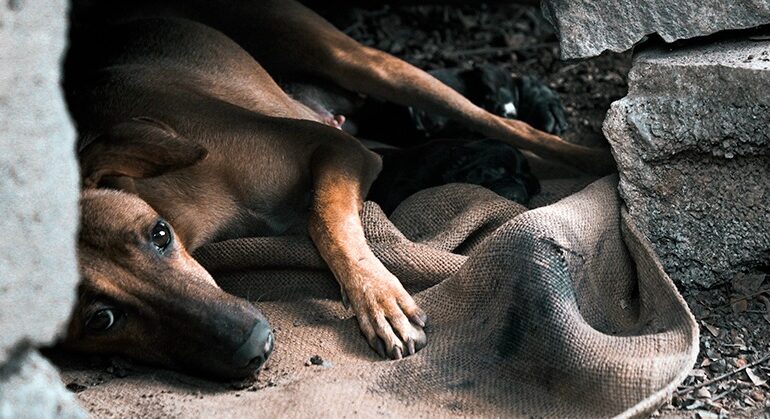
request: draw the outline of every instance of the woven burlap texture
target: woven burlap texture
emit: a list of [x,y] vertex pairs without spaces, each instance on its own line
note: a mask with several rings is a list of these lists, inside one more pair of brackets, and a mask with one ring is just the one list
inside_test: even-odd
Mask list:
[[[355,319],[341,305],[338,287],[308,237],[249,238],[211,244],[195,254],[226,290],[255,301],[276,329],[277,348],[259,378],[267,387],[233,396],[233,390],[166,372],[114,380],[79,394],[80,400],[97,416],[277,417],[416,416],[573,417],[638,416],[654,410],[686,376],[696,358],[698,329],[693,317],[646,241],[620,207],[616,176],[596,181],[580,191],[552,205],[530,210],[477,186],[454,184],[423,191],[406,200],[388,219],[375,204],[367,203],[362,214],[368,240],[376,255],[397,275],[429,317],[427,348],[401,361],[380,360],[361,336]],[[315,354],[326,360],[325,366],[305,366],[307,360]],[[153,400],[139,396],[154,392]]]

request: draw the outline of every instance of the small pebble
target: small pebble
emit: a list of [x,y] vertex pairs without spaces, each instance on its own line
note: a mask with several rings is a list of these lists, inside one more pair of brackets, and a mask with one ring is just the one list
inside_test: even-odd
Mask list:
[[710,399],[712,395],[711,394],[711,393],[707,388],[704,387],[700,388],[696,391],[696,396],[699,398],[705,398]]
[[697,410],[696,415],[699,419],[718,419],[719,415],[715,413],[707,411],[698,411]]

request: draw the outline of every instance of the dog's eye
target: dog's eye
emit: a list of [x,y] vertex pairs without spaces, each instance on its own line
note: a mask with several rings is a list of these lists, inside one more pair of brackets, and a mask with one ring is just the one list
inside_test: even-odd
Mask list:
[[105,309],[101,309],[92,314],[87,320],[85,324],[86,328],[94,332],[103,332],[111,328],[115,323],[119,315],[116,309],[106,308]]
[[151,234],[151,240],[153,244],[160,253],[164,252],[170,244],[172,240],[171,232],[167,224],[163,221],[159,221],[153,228]]

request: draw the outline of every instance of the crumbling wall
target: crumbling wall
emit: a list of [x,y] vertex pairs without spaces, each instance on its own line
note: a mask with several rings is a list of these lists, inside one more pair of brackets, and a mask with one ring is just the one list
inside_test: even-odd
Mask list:
[[70,393],[65,390],[54,367],[36,352],[36,345],[51,343],[60,332],[71,311],[78,277],[76,266],[75,241],[77,221],[78,178],[74,149],[74,131],[66,110],[60,86],[60,63],[65,47],[68,3],[64,0],[9,0],[0,3],[0,239],[0,371],[0,418],[33,417],[84,417],[83,413]]

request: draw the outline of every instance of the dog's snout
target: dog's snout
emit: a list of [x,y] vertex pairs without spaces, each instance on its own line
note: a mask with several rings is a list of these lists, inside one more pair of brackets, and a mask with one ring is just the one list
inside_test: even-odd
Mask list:
[[240,369],[251,369],[256,370],[265,362],[273,350],[274,344],[274,336],[268,324],[261,321],[257,321],[249,335],[233,356],[232,362],[234,367]]

